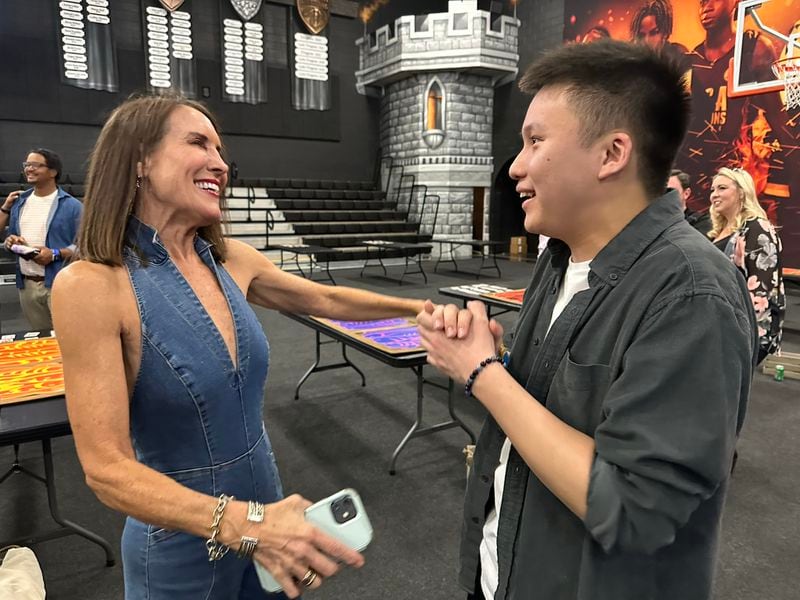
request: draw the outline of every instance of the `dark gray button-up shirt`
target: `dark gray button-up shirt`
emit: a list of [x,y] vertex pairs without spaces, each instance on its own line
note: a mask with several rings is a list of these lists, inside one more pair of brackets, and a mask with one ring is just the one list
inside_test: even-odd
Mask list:
[[[684,220],[675,191],[653,201],[591,261],[590,288],[575,295],[548,331],[549,323],[570,250],[555,239],[537,264],[516,326],[509,371],[522,386],[561,420],[594,438],[597,450],[591,472],[586,519],[581,521],[537,479],[513,448],[509,460],[498,529],[499,584],[495,598],[519,600],[695,600],[710,598],[720,523],[735,442],[744,418],[757,345],[755,318],[745,282],[729,260]],[[460,583],[473,592],[479,572],[479,544],[486,515],[492,507],[492,479],[505,435],[490,416],[482,429],[468,486],[462,534]]]

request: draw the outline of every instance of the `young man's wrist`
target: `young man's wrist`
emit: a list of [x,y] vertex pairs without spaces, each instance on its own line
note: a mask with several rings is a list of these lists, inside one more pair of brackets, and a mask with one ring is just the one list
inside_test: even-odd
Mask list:
[[0,206],[0,212],[9,215],[11,214],[11,208],[9,207],[4,206]]

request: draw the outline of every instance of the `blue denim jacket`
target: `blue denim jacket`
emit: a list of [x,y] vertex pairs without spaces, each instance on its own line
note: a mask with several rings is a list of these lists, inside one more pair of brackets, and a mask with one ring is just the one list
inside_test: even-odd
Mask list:
[[[74,248],[83,207],[79,201],[59,187],[57,191],[57,200],[53,204],[47,222],[46,247],[51,248]],[[19,228],[19,222],[22,209],[28,199],[33,193],[33,188],[20,195],[12,207],[9,221],[7,235],[20,235]],[[56,275],[64,265],[64,261],[55,261],[45,266],[45,287],[50,288]],[[16,272],[16,286],[20,289],[25,288],[18,258]]]

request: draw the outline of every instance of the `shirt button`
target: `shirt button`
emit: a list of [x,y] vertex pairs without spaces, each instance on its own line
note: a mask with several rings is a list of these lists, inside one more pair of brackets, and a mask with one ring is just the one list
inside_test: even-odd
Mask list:
[[486,484],[487,482],[488,484],[490,480],[489,476],[486,475],[482,475],[481,477],[481,481]]
[[540,344],[540,338],[536,337],[533,342],[534,345],[537,346]]
[[479,524],[480,522],[480,518],[476,516],[474,517],[472,517],[472,522],[475,524]]
[[614,281],[618,280],[618,276],[619,277],[617,273],[611,273],[609,276],[609,278],[613,281]]
[[549,361],[545,361],[543,366],[544,366],[545,369],[549,368],[550,364],[550,362]]

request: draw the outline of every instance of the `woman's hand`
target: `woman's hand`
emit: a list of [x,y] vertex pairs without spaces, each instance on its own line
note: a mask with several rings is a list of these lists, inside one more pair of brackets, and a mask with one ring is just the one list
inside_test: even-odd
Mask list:
[[306,521],[304,511],[312,503],[296,494],[266,506],[263,524],[253,524],[250,535],[258,538],[259,542],[253,557],[268,570],[290,598],[298,597],[303,591],[302,581],[312,569],[317,575],[307,589],[317,589],[325,579],[337,573],[340,561],[352,567],[361,567],[364,563],[363,556],[339,541],[321,531]]
[[497,354],[503,333],[503,328],[497,321],[487,319],[485,305],[479,301],[470,301],[466,309],[459,309],[454,305],[436,306],[426,301],[425,309],[417,315],[417,321],[423,346],[428,354],[428,363],[455,380],[463,383],[479,363],[487,357]]

